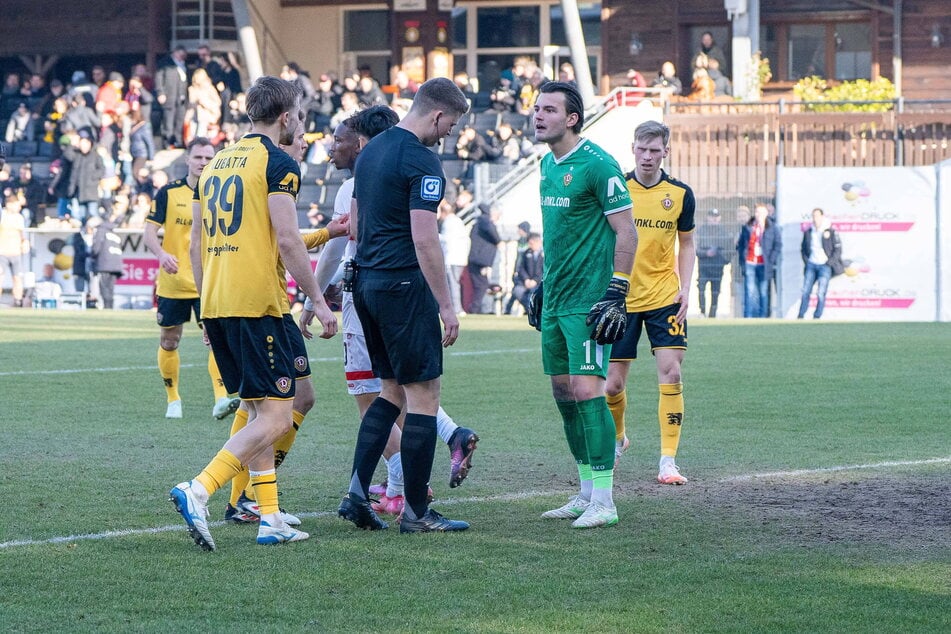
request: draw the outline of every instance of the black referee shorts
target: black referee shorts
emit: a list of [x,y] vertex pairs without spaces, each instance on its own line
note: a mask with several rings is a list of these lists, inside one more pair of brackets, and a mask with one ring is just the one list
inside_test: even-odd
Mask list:
[[353,294],[354,304],[363,327],[368,351],[373,370],[383,379],[394,379],[401,385],[422,382],[438,378],[442,373],[442,332],[437,304],[421,271],[415,268],[384,270],[362,269],[358,272]]

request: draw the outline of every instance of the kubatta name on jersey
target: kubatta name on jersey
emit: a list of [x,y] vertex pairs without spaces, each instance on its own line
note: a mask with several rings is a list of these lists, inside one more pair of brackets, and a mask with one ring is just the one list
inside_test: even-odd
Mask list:
[[222,169],[245,168],[247,163],[247,157],[224,157],[216,159],[213,169]]

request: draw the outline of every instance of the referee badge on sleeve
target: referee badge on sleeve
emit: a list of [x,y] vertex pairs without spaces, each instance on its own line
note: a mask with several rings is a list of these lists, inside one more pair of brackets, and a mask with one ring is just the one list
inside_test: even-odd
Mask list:
[[420,195],[423,200],[432,201],[439,201],[442,197],[442,179],[436,176],[424,176],[421,182],[421,190]]

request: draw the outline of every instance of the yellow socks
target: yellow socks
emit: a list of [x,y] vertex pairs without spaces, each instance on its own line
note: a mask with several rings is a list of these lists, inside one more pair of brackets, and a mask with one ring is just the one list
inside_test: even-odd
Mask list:
[[214,396],[216,401],[219,399],[229,396],[224,384],[214,356],[213,352],[209,349],[207,369],[212,381]]
[[229,451],[225,449],[221,449],[213,459],[195,479],[203,485],[210,496],[242,470],[242,466],[239,460]]
[[626,390],[622,390],[618,395],[606,395],[606,401],[614,421],[616,434],[615,441],[622,441],[626,433],[625,420],[625,415],[627,404]]
[[276,475],[274,468],[269,470],[260,472],[254,471],[250,471],[250,481],[255,493],[255,497],[259,507],[261,517],[279,512],[278,497],[278,491]]
[[[247,468],[243,468],[231,481],[231,495],[229,501],[232,506],[236,506],[242,491],[249,486],[249,474]],[[247,425],[250,412],[240,407],[235,413],[230,435],[233,436]]]
[[275,468],[279,467],[284,460],[295,440],[298,431],[304,420],[305,414],[295,410],[292,413],[293,424],[291,429],[283,436],[274,443],[275,464]]
[[658,418],[660,427],[661,445],[661,456],[675,456],[678,448],[684,414],[683,383],[674,384],[659,384],[659,393]]
[[180,367],[180,358],[178,350],[165,350],[160,346],[158,349],[158,365],[165,387],[167,394],[167,402],[170,403],[177,400],[181,400],[178,390]]

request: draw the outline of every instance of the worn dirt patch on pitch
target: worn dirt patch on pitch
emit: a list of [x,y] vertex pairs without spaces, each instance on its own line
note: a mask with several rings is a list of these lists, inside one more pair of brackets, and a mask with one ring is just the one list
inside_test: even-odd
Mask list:
[[927,473],[900,473],[884,475],[854,474],[790,479],[782,477],[739,482],[687,485],[694,488],[690,495],[697,503],[734,511],[738,515],[748,514],[755,523],[780,531],[803,545],[822,543],[852,543],[868,545],[885,545],[904,550],[915,550],[933,547],[947,548],[951,541],[951,472],[931,471]]

